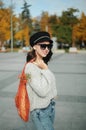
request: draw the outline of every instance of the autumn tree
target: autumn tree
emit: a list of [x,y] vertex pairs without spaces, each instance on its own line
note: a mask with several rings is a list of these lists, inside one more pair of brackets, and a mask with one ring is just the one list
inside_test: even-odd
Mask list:
[[[13,13],[10,7],[9,8],[5,8],[3,5],[2,7],[0,2],[0,39],[1,47],[3,44],[4,46],[7,41],[11,41],[11,21],[12,19],[13,33],[13,37],[14,37],[17,27],[17,23],[18,19]],[[12,18],[11,20],[11,16],[12,14]]]
[[82,13],[81,17],[78,24],[74,26],[74,34],[76,41],[79,41],[81,45],[83,42],[85,45],[86,41],[86,17],[84,13]]
[[48,22],[49,15],[48,12],[42,12],[41,17],[40,23],[41,29],[41,30],[46,31],[50,30],[49,29]]
[[2,45],[4,42],[5,41],[9,39],[10,39],[10,9],[0,9],[0,40]]
[[22,21],[21,16],[20,16],[17,22],[18,26],[17,24],[16,32],[14,36],[14,37],[17,43],[18,42],[20,41],[21,45],[21,47],[25,46],[29,44],[28,42],[29,40],[29,36],[30,30],[28,26],[28,23],[26,24],[25,25],[26,21],[25,22],[24,24]]
[[60,21],[59,20],[59,19],[55,13],[54,15],[50,15],[49,18],[48,22],[50,27],[52,31],[52,36],[57,36],[58,31],[57,33],[57,27]]

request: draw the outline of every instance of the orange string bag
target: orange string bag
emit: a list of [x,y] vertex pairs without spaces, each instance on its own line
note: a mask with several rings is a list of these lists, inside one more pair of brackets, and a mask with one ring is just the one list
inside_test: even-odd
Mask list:
[[[26,122],[29,120],[30,110],[30,102],[27,91],[26,87],[27,81],[27,77],[25,73],[24,74],[25,67],[27,63],[26,63],[21,74],[19,78],[20,78],[20,80],[17,92],[15,98],[15,105],[16,105],[19,116]],[[29,78],[28,79],[29,81]]]

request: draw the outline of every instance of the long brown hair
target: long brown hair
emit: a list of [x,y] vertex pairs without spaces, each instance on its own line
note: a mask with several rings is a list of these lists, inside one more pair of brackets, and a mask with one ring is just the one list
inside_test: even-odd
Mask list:
[[[33,49],[27,53],[26,62],[28,62],[33,59],[35,60],[36,58],[36,54],[34,49]],[[49,62],[51,58],[53,53],[52,52],[51,50],[50,50],[47,56],[43,58],[43,59],[46,64],[48,64],[48,62]]]

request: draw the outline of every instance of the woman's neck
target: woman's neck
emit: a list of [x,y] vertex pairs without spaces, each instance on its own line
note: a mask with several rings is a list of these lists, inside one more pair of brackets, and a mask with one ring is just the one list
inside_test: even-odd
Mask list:
[[43,60],[44,59],[40,58],[37,57],[35,61],[37,63],[43,62]]
[[43,61],[43,58],[39,55],[37,54],[35,62],[38,62],[36,63],[41,62]]

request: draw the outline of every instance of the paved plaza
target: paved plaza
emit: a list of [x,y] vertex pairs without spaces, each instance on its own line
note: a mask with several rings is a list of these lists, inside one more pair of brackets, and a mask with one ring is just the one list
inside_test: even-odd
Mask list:
[[[57,88],[58,92],[58,97],[56,101],[56,106],[55,125],[55,130],[86,130],[86,53],[71,54],[65,53],[55,53],[52,58],[52,59],[49,64],[49,68],[54,72],[56,79]],[[31,120],[30,120],[29,124],[29,128],[27,129],[27,123],[24,123],[20,118],[18,115],[14,100],[15,95],[18,88],[18,82],[19,84],[18,76],[20,73],[24,65],[25,61],[26,53],[14,53],[10,52],[12,53],[0,53],[0,130],[31,130],[35,130]]]

